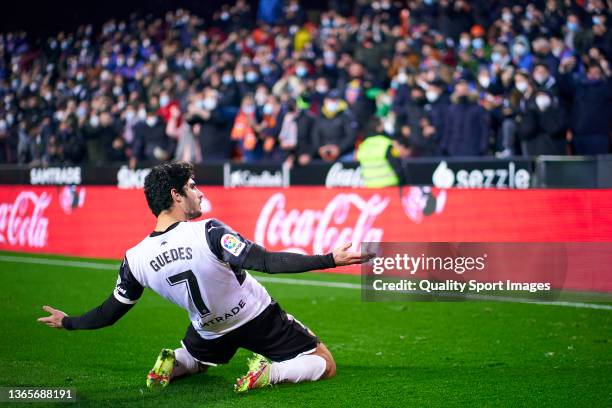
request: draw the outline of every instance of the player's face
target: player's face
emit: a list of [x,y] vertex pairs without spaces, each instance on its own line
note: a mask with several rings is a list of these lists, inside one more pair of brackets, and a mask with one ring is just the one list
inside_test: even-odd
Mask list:
[[190,179],[186,184],[184,189],[185,198],[181,206],[187,220],[198,218],[202,215],[201,204],[203,198],[203,194],[197,187],[194,180]]

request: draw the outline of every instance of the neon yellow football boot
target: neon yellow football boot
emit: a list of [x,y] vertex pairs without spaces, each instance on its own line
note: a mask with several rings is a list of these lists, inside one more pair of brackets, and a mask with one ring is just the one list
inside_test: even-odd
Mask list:
[[174,350],[168,349],[162,349],[153,367],[147,376],[146,384],[148,388],[165,388],[169,383],[171,374],[172,374],[176,360]]
[[264,357],[258,354],[254,354],[253,357],[248,360],[248,372],[243,377],[238,378],[234,386],[234,391],[237,393],[244,393],[252,389],[261,388],[271,386],[269,379],[270,379],[270,373],[271,363]]

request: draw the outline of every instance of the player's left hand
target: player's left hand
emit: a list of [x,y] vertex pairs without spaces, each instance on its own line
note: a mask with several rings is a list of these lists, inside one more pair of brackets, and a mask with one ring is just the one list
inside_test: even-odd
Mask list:
[[63,329],[62,320],[67,314],[63,312],[46,305],[42,309],[50,314],[50,316],[37,319],[38,322],[43,323],[50,327],[59,329]]
[[373,253],[366,253],[350,252],[347,250],[351,247],[352,243],[347,243],[335,249],[334,249],[332,253],[336,266],[341,266],[357,264],[361,264],[366,262],[373,258],[376,255]]

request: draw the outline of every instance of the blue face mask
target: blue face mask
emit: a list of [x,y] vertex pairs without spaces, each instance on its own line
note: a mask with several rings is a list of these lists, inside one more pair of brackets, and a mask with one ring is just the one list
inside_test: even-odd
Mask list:
[[258,77],[257,73],[253,71],[249,71],[246,75],[246,81],[250,83],[253,83],[257,81]]
[[296,68],[296,74],[298,77],[302,77],[306,76],[307,72],[307,69],[302,66],[300,66]]
[[568,22],[567,25],[568,30],[573,32],[577,31],[578,27],[577,23],[573,22]]
[[222,83],[226,85],[231,84],[233,80],[232,76],[228,75],[223,75],[221,79]]
[[472,47],[476,49],[480,49],[483,48],[484,44],[484,40],[481,38],[474,38],[476,39],[472,40]]
[[267,66],[265,66],[261,68],[261,71],[262,75],[269,75],[271,72],[271,68]]

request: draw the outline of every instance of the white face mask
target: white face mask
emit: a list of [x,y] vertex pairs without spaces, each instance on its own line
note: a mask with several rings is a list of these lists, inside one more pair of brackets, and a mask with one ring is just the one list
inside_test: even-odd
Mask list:
[[325,107],[328,111],[333,113],[334,111],[335,113],[338,108],[338,102],[334,101],[329,101],[325,103]]
[[538,75],[534,75],[534,79],[537,83],[541,85],[545,83],[548,78],[546,75],[536,74]]
[[134,119],[135,115],[135,112],[131,110],[125,112],[125,118],[128,122]]
[[167,106],[169,102],[169,97],[165,95],[160,97],[160,106],[163,107]]
[[433,91],[427,91],[426,94],[426,99],[430,102],[434,102],[439,98],[439,94],[437,92]]
[[526,93],[524,92],[528,89],[528,85],[527,82],[516,82],[515,85],[516,89],[521,93]]
[[383,127],[384,125],[384,132],[388,135],[393,135],[395,131],[395,127],[393,122],[389,121],[385,121]]
[[269,115],[273,113],[273,106],[270,104],[268,103],[263,106],[263,113],[267,115]]
[[536,104],[541,111],[543,111],[550,107],[551,103],[551,98],[547,95],[537,95],[535,99]]
[[151,116],[152,117],[147,117],[146,122],[146,124],[150,127],[152,127],[156,125],[157,121],[157,117]]
[[514,54],[517,56],[521,56],[524,55],[527,50],[526,49],[525,45],[518,43],[519,44],[515,44],[512,49]]
[[96,116],[92,116],[89,122],[91,126],[95,128],[96,127],[99,125],[99,118]]
[[482,76],[477,78],[480,85],[484,88],[488,88],[488,87],[490,84],[490,78],[487,76]]
[[217,100],[213,98],[205,98],[203,101],[202,105],[204,109],[211,111],[215,109],[217,105]]
[[404,84],[406,83],[408,78],[406,73],[402,72],[401,72],[397,75],[397,79],[396,79],[399,84]]

